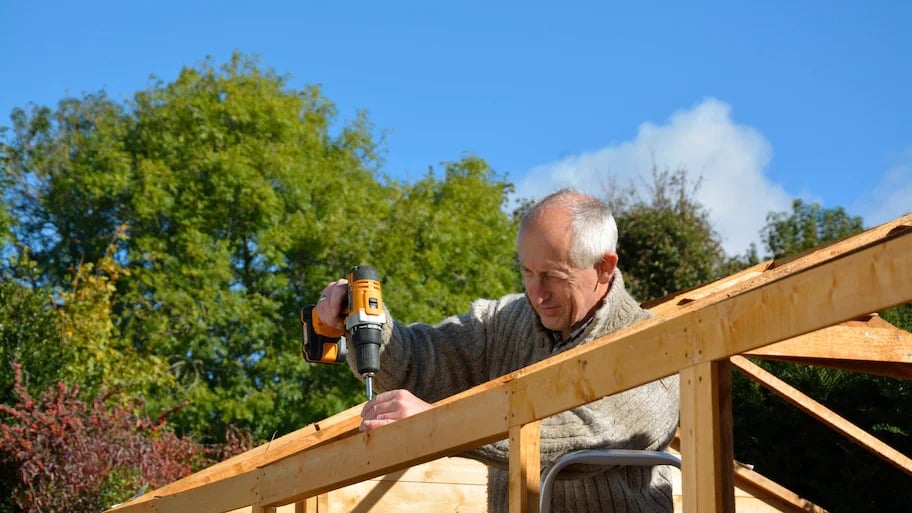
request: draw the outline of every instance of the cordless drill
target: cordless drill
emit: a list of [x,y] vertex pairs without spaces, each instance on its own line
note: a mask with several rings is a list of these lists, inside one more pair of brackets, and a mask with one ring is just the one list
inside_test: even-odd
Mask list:
[[345,317],[345,330],[334,328],[320,319],[315,310],[316,305],[305,306],[301,311],[302,334],[303,338],[302,352],[305,359],[310,362],[333,363],[345,362],[347,353],[344,335],[346,330],[351,333],[351,344],[354,348],[357,371],[365,379],[367,399],[373,398],[373,378],[379,370],[379,352],[381,340],[382,328],[385,323],[385,314],[382,301],[379,274],[375,268],[365,265],[353,267],[348,277],[348,297],[342,313]]

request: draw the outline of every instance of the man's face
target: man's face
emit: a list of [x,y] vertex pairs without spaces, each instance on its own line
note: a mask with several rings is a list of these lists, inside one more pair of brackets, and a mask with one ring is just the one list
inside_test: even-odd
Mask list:
[[571,238],[568,214],[564,208],[555,206],[548,209],[526,223],[517,238],[519,259],[526,295],[546,328],[560,332],[565,338],[593,312],[607,291],[610,278],[605,280],[605,270],[593,267],[580,269],[570,260],[569,251]]

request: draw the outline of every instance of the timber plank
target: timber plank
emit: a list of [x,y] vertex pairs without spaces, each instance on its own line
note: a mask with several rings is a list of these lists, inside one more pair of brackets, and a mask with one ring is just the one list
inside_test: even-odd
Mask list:
[[[282,437],[235,456],[143,495],[126,504],[113,508],[114,510],[127,506],[134,508],[146,502],[180,493],[187,490],[253,471],[257,468],[292,454],[297,453],[304,448],[327,442],[356,430],[360,422],[361,404],[346,410],[321,421],[311,424]],[[252,486],[248,483],[237,483],[241,488]],[[249,501],[239,506],[250,505]]]
[[820,247],[809,250],[800,256],[789,257],[785,259],[765,261],[727,277],[686,291],[676,293],[644,304],[656,315],[666,315],[695,309],[693,302],[702,299],[729,297],[772,281],[825,263],[833,259],[904,232],[912,230],[912,213],[872,228],[854,236]]
[[848,321],[787,340],[747,352],[746,356],[842,369],[902,379],[912,379],[912,334],[892,325],[876,315],[869,315],[860,320]]
[[[876,316],[869,322],[850,321],[829,327],[748,352],[746,356],[769,357],[796,357],[809,359],[834,360],[844,360],[912,364],[912,334],[896,327]],[[834,339],[840,342],[833,343]]]
[[327,502],[327,507],[318,513],[432,513],[461,513],[474,512],[483,513],[487,506],[486,484],[453,484],[382,481],[369,480],[330,492]]

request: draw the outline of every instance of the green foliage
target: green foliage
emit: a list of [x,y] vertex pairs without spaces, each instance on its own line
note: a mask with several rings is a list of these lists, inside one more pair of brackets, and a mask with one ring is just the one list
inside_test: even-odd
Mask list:
[[[82,337],[82,348],[98,357],[93,375],[107,374],[118,354],[129,347],[147,361],[149,374],[167,365],[176,387],[161,381],[155,397],[161,408],[188,403],[175,420],[181,428],[216,440],[230,423],[254,427],[262,440],[321,417],[345,403],[357,384],[352,376],[345,386],[342,375],[328,386],[314,383],[327,372],[306,365],[300,355],[297,309],[332,277],[369,254],[365,236],[375,226],[385,197],[372,176],[375,155],[369,126],[363,116],[331,136],[334,108],[313,86],[302,91],[286,91],[284,78],[260,70],[252,60],[238,55],[217,70],[209,62],[184,70],[173,84],[156,83],[126,106],[114,104],[103,93],[62,101],[57,111],[43,108],[15,112],[13,134],[3,166],[3,178],[15,186],[9,193],[15,224],[13,234],[38,265],[38,282],[65,289],[71,268],[86,276],[108,272],[82,263],[106,260],[124,267],[117,280],[79,281],[117,295],[117,303],[91,293],[82,299],[63,293],[60,300],[73,337]],[[127,226],[126,237],[118,237],[120,226]]]
[[882,318],[895,326],[910,332],[912,332],[912,303],[910,303],[887,310],[881,313]]
[[[172,388],[175,384],[163,360],[157,356],[141,353],[126,340],[120,337],[112,317],[112,311],[116,303],[116,282],[122,277],[129,277],[130,272],[112,258],[117,246],[116,241],[109,245],[105,255],[94,263],[83,263],[74,270],[68,286],[59,290],[57,294],[56,310],[61,331],[62,344],[70,355],[67,364],[58,366],[56,377],[66,382],[79,384],[88,395],[93,394],[104,385],[119,389],[128,394],[140,394],[154,397],[158,391]],[[126,240],[122,230],[117,235],[117,240]]]
[[51,306],[50,294],[46,291],[25,286],[13,280],[2,280],[0,284],[0,404],[9,404],[13,399],[13,387],[14,381],[13,364],[18,363],[28,369],[24,384],[36,393],[56,382],[58,366],[72,364],[72,356],[62,342],[55,313]]
[[625,273],[625,281],[634,296],[643,301],[653,299],[718,278],[724,257],[719,237],[712,227],[707,211],[694,197],[699,183],[692,183],[685,170],[660,172],[653,167],[652,183],[648,185],[649,197],[643,199],[632,185],[629,189],[614,188],[608,200],[616,217],[619,234],[618,244],[619,266]]
[[[10,233],[13,223],[11,215],[9,211],[8,199],[5,194],[0,194],[0,249],[9,242]],[[7,133],[9,128],[5,126],[0,126],[0,166],[4,166],[4,163],[7,159],[8,147],[5,143]],[[11,189],[10,178],[4,173],[0,173],[0,190],[6,191]]]
[[33,107],[29,113],[17,108],[12,115],[14,139],[7,147],[3,162],[3,178],[10,186],[6,193],[15,222],[13,232],[16,241],[30,251],[30,255],[50,280],[61,280],[68,270],[87,260],[94,261],[103,255],[119,225],[123,207],[120,196],[129,179],[130,156],[124,153],[122,141],[127,129],[121,107],[114,103],[102,92],[79,99],[64,99],[55,112],[45,107]]
[[336,129],[335,108],[314,85],[297,92],[286,87],[286,78],[259,68],[253,59],[238,55],[218,68],[208,62],[183,70],[173,83],[156,82],[125,105],[115,104],[102,93],[62,101],[56,111],[42,107],[16,113],[0,176],[8,184],[16,255],[33,263],[30,284],[54,289],[63,333],[79,367],[62,367],[66,380],[94,386],[103,377],[119,377],[125,386],[141,383],[156,408],[185,405],[173,420],[179,430],[217,441],[229,425],[249,427],[261,441],[330,415],[362,399],[363,388],[345,367],[307,364],[300,355],[299,309],[316,298],[327,282],[345,275],[354,264],[371,263],[382,272],[387,303],[400,318],[431,320],[464,310],[472,297],[501,294],[517,283],[512,273],[514,224],[501,210],[510,189],[481,159],[469,158],[446,165],[446,179],[439,181],[430,176],[414,185],[384,183],[377,179],[378,157],[370,123],[364,114]]
[[819,246],[859,233],[863,230],[862,218],[855,216],[849,216],[842,207],[827,209],[816,203],[808,205],[800,199],[793,200],[791,213],[781,212],[768,214],[766,227],[762,231],[762,238],[772,258],[781,258],[788,255],[794,255]]
[[125,271],[114,261],[109,253],[97,262],[83,264],[73,271],[69,281],[56,289],[29,286],[12,279],[0,283],[0,366],[0,379],[4,385],[0,403],[8,404],[11,399],[13,363],[25,368],[24,383],[36,393],[59,381],[79,385],[86,396],[91,396],[105,384],[129,393],[155,396],[155,391],[173,387],[173,381],[162,363],[153,356],[139,354],[129,343],[118,336],[111,315],[115,289],[114,284]]
[[248,425],[263,439],[321,417],[344,402],[355,382],[350,376],[347,388],[339,377],[331,389],[317,381],[327,372],[305,365],[300,355],[297,309],[335,274],[365,257],[368,229],[376,224],[383,196],[372,174],[374,153],[367,123],[362,119],[344,128],[335,138],[328,131],[335,111],[314,86],[303,91],[286,91],[284,78],[260,70],[251,60],[236,56],[218,71],[207,64],[198,69],[185,69],[174,83],[156,86],[135,96],[134,128],[126,144],[135,161],[133,186],[127,191],[131,240],[126,252],[134,276],[125,292],[131,307],[122,312],[122,328],[132,342],[168,359],[180,385],[173,400],[190,399],[180,418],[187,429],[202,433],[223,432],[227,424]]
[[400,185],[395,192],[389,215],[384,221],[383,236],[378,239],[375,251],[377,265],[384,273],[384,299],[395,317],[404,322],[435,322],[445,317],[466,311],[471,301],[479,297],[498,297],[506,293],[521,290],[514,270],[516,222],[502,210],[513,187],[498,178],[483,160],[468,156],[461,161],[445,164],[445,178],[441,182],[430,175],[412,185]]

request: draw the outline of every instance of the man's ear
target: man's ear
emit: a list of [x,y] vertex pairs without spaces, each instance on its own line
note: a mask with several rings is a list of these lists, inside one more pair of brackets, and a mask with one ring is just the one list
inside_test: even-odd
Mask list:
[[615,269],[617,268],[618,256],[615,252],[606,252],[603,256],[597,266],[598,276],[599,283],[609,283],[613,277]]

